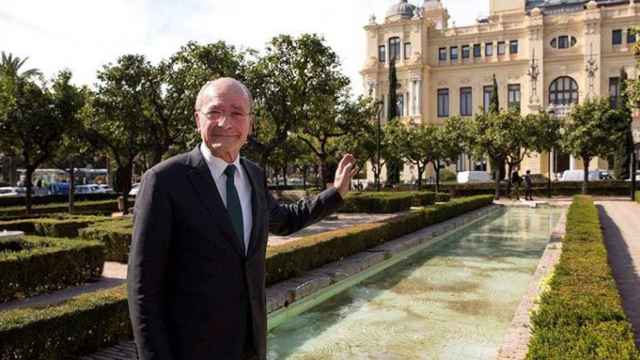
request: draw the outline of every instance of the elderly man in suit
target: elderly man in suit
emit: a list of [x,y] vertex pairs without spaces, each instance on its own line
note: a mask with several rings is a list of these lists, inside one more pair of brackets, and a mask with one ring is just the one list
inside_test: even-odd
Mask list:
[[130,315],[139,358],[144,360],[265,359],[267,321],[265,291],[265,261],[268,233],[290,234],[334,212],[341,204],[352,177],[357,171],[353,155],[347,154],[341,159],[336,173],[334,186],[310,200],[304,200],[292,205],[279,205],[268,190],[264,170],[238,155],[250,132],[252,99],[249,90],[237,80],[225,78],[204,84],[198,96],[195,107],[195,121],[203,142],[190,152],[166,160],[145,173],[135,204],[133,238],[128,267],[128,296]]

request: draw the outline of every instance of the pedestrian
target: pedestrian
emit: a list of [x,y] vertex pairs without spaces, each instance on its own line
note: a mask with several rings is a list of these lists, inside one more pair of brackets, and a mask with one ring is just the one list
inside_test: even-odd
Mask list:
[[513,172],[511,177],[512,191],[512,199],[519,200],[519,191],[521,180],[522,180],[518,172],[518,168],[516,168]]
[[528,200],[533,201],[532,194],[532,179],[531,175],[530,170],[527,170],[524,178],[525,186],[525,199]]

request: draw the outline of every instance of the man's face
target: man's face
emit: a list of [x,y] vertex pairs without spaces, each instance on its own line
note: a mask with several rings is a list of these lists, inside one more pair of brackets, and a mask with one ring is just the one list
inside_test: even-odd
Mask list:
[[240,149],[246,141],[250,131],[250,108],[249,101],[243,90],[236,85],[223,84],[218,86],[213,86],[209,89],[200,109],[195,113],[196,121],[202,139],[214,155],[225,153],[229,153],[236,156]]

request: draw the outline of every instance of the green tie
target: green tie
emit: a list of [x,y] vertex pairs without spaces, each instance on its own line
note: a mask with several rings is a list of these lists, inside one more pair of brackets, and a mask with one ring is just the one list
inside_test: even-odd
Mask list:
[[226,184],[227,209],[230,215],[235,232],[240,240],[243,251],[245,251],[244,241],[243,220],[241,204],[235,184],[234,180],[234,176],[236,169],[235,165],[228,165],[224,172],[227,177]]

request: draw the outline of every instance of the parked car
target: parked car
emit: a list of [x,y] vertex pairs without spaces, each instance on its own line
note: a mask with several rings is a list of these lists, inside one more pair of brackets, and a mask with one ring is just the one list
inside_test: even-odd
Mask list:
[[457,181],[459,184],[474,183],[491,182],[492,179],[489,173],[482,171],[463,171],[457,173]]
[[138,192],[140,184],[141,183],[134,183],[129,193],[130,196],[136,196]]
[[98,184],[99,191],[97,192],[102,193],[114,193],[114,191],[112,187],[108,185],[104,184]]
[[24,187],[0,187],[0,197],[21,197],[26,196],[26,188]]
[[97,193],[101,192],[101,191],[100,187],[96,184],[87,184],[85,185],[79,185],[75,186],[75,193],[78,194],[88,194]]
[[[584,180],[584,170],[567,170],[562,173],[562,175],[559,181],[564,182],[571,181],[580,182]],[[603,175],[603,171],[599,170],[591,170],[588,174],[588,181],[600,181],[606,178],[606,175]]]
[[63,182],[53,182],[55,183],[50,183],[48,186],[49,193],[52,195],[68,195],[69,191],[69,183]]

